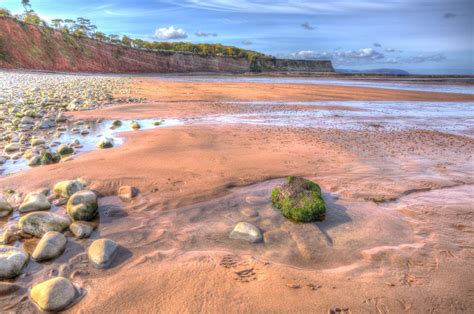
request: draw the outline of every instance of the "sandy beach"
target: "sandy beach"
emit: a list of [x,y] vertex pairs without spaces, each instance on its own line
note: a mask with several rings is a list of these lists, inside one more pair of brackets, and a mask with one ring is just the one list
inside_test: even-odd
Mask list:
[[[30,261],[19,277],[5,281],[20,286],[15,292],[0,294],[0,311],[26,313],[40,311],[28,298],[28,288],[58,274],[71,280],[82,294],[65,312],[74,313],[307,313],[469,313],[474,307],[474,208],[474,135],[473,120],[474,94],[432,92],[402,89],[318,84],[226,81],[198,81],[168,78],[135,77],[130,79],[126,103],[109,103],[86,110],[64,112],[71,122],[84,121],[107,122],[150,119],[174,122],[160,127],[113,133],[124,142],[110,149],[95,149],[74,155],[69,161],[28,168],[0,176],[0,191],[13,190],[18,199],[32,191],[53,187],[59,181],[81,178],[99,197],[99,217],[94,221],[96,228],[90,238],[76,240],[67,230],[68,245],[60,257],[45,263]],[[327,208],[326,219],[321,222],[302,224],[286,220],[271,204],[271,190],[290,176],[303,176],[321,185]],[[109,269],[96,269],[88,262],[87,247],[97,238],[110,238],[120,244],[120,252]],[[242,221],[251,222],[263,232],[263,242],[254,244],[228,238],[235,224]],[[120,186],[133,186],[139,193],[129,202],[122,202],[116,194]],[[39,239],[18,239],[15,243],[31,253]],[[15,214],[0,219],[0,230],[19,219]],[[56,206],[53,211],[64,214],[64,206]],[[249,210],[258,213],[250,217],[242,214]]]

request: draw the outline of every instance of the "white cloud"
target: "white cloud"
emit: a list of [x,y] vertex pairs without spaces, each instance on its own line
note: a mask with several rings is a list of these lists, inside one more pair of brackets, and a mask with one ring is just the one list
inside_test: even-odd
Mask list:
[[394,48],[390,48],[388,47],[384,49],[386,53],[387,52],[395,52],[395,49]]
[[160,28],[156,29],[154,34],[153,37],[162,40],[166,40],[183,39],[188,37],[187,33],[181,28],[176,28],[173,26],[168,26],[170,27]]

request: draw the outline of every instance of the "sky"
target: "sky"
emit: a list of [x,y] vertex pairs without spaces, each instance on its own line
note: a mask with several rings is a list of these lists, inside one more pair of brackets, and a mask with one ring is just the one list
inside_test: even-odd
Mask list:
[[[393,68],[421,74],[474,74],[474,0],[270,0],[112,0],[104,1],[82,0],[31,0],[32,7],[43,19],[89,17],[100,31],[110,34],[126,35],[147,40],[168,41],[187,41],[195,43],[220,43],[259,51],[276,57],[306,59],[331,59],[336,68],[361,70],[366,69]],[[21,13],[20,0],[0,0],[0,7],[5,7],[15,13]]]

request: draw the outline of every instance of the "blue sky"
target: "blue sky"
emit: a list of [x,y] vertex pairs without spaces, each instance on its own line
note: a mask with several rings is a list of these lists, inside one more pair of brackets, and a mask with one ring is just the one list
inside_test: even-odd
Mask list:
[[[80,16],[92,19],[100,31],[150,40],[173,40],[228,44],[255,50],[280,57],[312,59],[331,59],[337,68],[356,69],[389,68],[403,69],[413,73],[474,74],[474,0],[302,0],[115,0],[103,1],[81,0],[31,0],[32,8],[45,19],[56,18],[75,18]],[[21,13],[20,0],[0,0],[0,7],[5,7],[16,13]]]

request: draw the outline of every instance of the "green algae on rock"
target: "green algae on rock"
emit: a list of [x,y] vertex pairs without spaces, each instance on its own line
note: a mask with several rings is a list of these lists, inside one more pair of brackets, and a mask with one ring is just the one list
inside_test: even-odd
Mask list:
[[322,196],[320,187],[315,183],[309,180],[299,177],[294,177],[292,176],[287,178],[287,182],[280,186],[276,187],[272,190],[272,202],[275,207],[279,209],[286,218],[299,222],[311,222],[324,220],[326,211],[325,203]]

